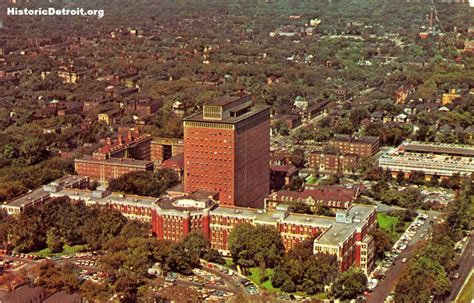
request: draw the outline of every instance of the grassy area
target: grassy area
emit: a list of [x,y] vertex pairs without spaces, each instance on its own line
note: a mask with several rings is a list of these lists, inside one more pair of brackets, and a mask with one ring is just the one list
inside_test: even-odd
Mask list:
[[380,227],[390,233],[394,232],[395,231],[395,227],[398,221],[398,218],[394,216],[390,216],[386,214],[382,213],[377,213],[377,220]]
[[471,302],[472,298],[474,298],[474,274],[472,273],[471,273],[468,281],[461,290],[461,291],[456,299],[456,302],[463,303],[467,303]]
[[231,258],[224,258],[225,260],[225,266],[229,267],[229,268],[233,266],[234,264],[233,259]]
[[311,185],[312,185],[316,184],[317,180],[317,178],[315,176],[311,175],[305,180],[306,182],[306,184]]
[[85,245],[77,245],[73,246],[65,245],[62,252],[58,253],[52,253],[50,249],[46,248],[37,252],[33,254],[39,257],[45,258],[51,256],[73,255],[78,252],[85,248]]
[[260,283],[260,272],[259,268],[255,267],[249,269],[249,271],[250,275],[248,276],[250,280],[256,284],[257,285],[262,287],[271,292],[276,292],[281,291],[277,288],[273,288],[271,281],[274,274],[274,270],[272,269],[266,269],[266,274],[269,278],[264,283]]

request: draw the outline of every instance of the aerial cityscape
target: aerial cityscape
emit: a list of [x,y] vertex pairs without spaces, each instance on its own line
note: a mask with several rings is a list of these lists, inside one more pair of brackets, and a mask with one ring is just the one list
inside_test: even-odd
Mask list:
[[117,0],[2,0],[0,7],[0,303],[203,302],[350,302],[389,303],[474,302],[474,2],[466,0]]

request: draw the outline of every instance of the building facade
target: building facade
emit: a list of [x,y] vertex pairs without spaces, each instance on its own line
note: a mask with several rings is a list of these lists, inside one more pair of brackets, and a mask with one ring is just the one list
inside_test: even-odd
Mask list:
[[340,153],[347,154],[353,154],[357,155],[361,157],[370,157],[374,155],[379,151],[380,145],[378,137],[371,136],[353,137],[346,135],[337,135],[330,140],[329,141],[329,145],[337,149]]
[[420,142],[412,141],[414,142],[405,141],[397,148],[391,149],[382,155],[379,160],[379,167],[391,171],[394,176],[399,172],[403,172],[407,178],[413,171],[423,172],[429,178],[434,175],[444,178],[448,178],[458,174],[462,177],[470,177],[474,172],[474,147],[471,145],[450,144],[430,143]]
[[270,127],[269,116],[270,108],[266,106],[253,106],[249,95],[229,95],[215,99],[204,105],[202,112],[184,119],[184,163],[185,167],[184,182],[184,191],[190,193],[199,190],[218,192],[221,205],[234,206],[262,207],[264,199],[269,191],[269,146],[269,131]]
[[318,186],[313,188],[307,188],[302,191],[295,191],[283,190],[271,193],[266,201],[266,205],[267,209],[276,209],[281,204],[287,204],[302,203],[310,206],[313,211],[319,206],[323,206],[331,208],[335,210],[343,209],[347,209],[351,207],[353,202],[361,195],[361,186],[354,186],[350,188],[339,186]]
[[[341,271],[345,271],[353,265],[359,266],[368,272],[373,267],[373,258],[374,242],[369,234],[376,224],[376,207],[367,205],[353,205],[336,212],[336,218],[292,213],[288,211],[288,205],[282,204],[271,210],[249,208],[245,207],[222,206],[216,200],[217,194],[205,191],[197,191],[190,195],[184,194],[159,198],[147,197],[111,192],[101,189],[93,191],[86,189],[80,188],[85,179],[73,176],[61,182],[54,182],[42,188],[45,203],[51,198],[68,197],[73,200],[82,201],[89,206],[98,206],[119,211],[130,220],[136,220],[150,224],[153,233],[158,239],[179,242],[191,232],[196,231],[202,232],[210,241],[211,247],[226,255],[230,255],[228,244],[229,235],[234,227],[244,223],[271,226],[278,230],[281,235],[286,251],[307,239],[314,239],[314,253],[323,252],[335,254],[338,259]],[[33,192],[26,195],[21,199],[29,201],[39,194]]]
[[93,158],[99,160],[111,158],[124,158],[122,157],[132,158],[138,160],[142,160],[151,161],[151,147],[152,137],[149,135],[140,133],[138,129],[119,128],[116,139],[107,138],[106,144],[105,144],[93,153]]
[[310,154],[308,158],[309,168],[316,170],[322,173],[326,173],[335,174],[339,173],[346,174],[352,174],[357,166],[359,161],[359,156],[355,154],[344,154],[326,153],[319,151],[315,151]]
[[85,157],[81,159],[75,159],[75,170],[79,176],[86,176],[94,180],[101,182],[108,182],[112,179],[116,179],[125,174],[138,171],[154,171],[154,166],[153,162],[123,158],[95,159],[91,157]]
[[154,163],[159,164],[168,159],[184,152],[184,143],[183,139],[173,138],[155,138],[151,143],[151,159]]

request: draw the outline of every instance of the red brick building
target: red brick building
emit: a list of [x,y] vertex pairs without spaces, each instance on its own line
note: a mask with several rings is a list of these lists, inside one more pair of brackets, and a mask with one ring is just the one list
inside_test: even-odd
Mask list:
[[254,225],[263,225],[275,227],[281,234],[285,247],[288,251],[297,244],[309,238],[314,238],[314,253],[322,252],[335,254],[339,262],[341,271],[346,271],[351,265],[356,265],[369,272],[373,266],[374,254],[374,242],[369,233],[376,225],[376,207],[365,205],[353,205],[336,212],[336,218],[292,213],[288,212],[288,205],[279,205],[273,210],[268,210],[239,207],[220,206],[216,200],[218,193],[198,191],[190,195],[179,195],[174,197],[156,198],[127,195],[98,190],[94,191],[66,188],[59,188],[50,193],[51,197],[58,197],[67,196],[72,199],[85,201],[86,205],[97,205],[120,211],[125,216],[130,219],[142,221],[150,224],[153,232],[159,239],[177,242],[181,240],[194,229],[200,231],[209,239],[212,248],[216,249],[225,255],[229,255],[228,238],[233,228],[239,224],[248,223]]
[[159,167],[160,168],[166,168],[175,171],[181,181],[184,173],[184,155],[185,154],[181,153],[168,159],[164,161],[163,162]]
[[107,182],[128,173],[138,171],[154,171],[154,166],[153,162],[147,161],[137,160],[126,158],[95,159],[91,157],[86,157],[81,159],[75,159],[75,170],[79,176],[86,176],[92,179],[102,182]]
[[125,109],[126,111],[135,112],[145,115],[155,114],[162,105],[162,101],[150,99],[143,99],[141,100],[131,100],[126,102]]
[[308,205],[314,209],[318,206],[325,206],[335,210],[342,209],[347,209],[351,207],[353,202],[361,195],[361,186],[354,186],[350,188],[339,186],[317,186],[308,188],[302,191],[295,191],[283,190],[275,192],[269,195],[265,206],[269,209],[276,209],[278,205],[282,204],[303,203]]
[[160,164],[164,161],[168,159],[184,152],[184,140],[176,138],[155,138],[151,143],[151,161],[155,162],[156,164]]
[[378,137],[371,136],[353,137],[346,135],[337,135],[329,141],[329,145],[337,149],[340,153],[345,154],[353,154],[357,155],[361,157],[370,157],[374,155],[379,151],[380,145]]
[[315,151],[310,154],[308,158],[309,168],[316,170],[322,173],[326,173],[337,174],[335,173],[349,174],[353,173],[358,164],[359,160],[359,156],[355,154],[347,154],[325,153],[321,151]]
[[263,207],[263,201],[269,191],[269,134],[270,124],[269,120],[270,107],[262,105],[253,107],[250,95],[237,94],[220,97],[204,105],[203,112],[196,114],[184,119],[184,161],[185,165],[184,190],[189,193],[199,190],[218,192],[221,205],[255,207]]
[[93,158],[99,160],[114,158],[125,158],[123,157],[132,158],[138,160],[142,160],[151,161],[151,147],[152,137],[147,134],[140,134],[139,129],[124,129],[120,128],[116,139],[107,138],[107,143],[93,153]]
[[[341,272],[348,270],[351,266],[355,265],[361,268],[367,274],[374,268],[375,247],[374,238],[369,234],[376,226],[376,212],[374,207],[371,207],[371,211],[367,206],[357,205],[346,211],[336,213],[336,222],[329,231],[316,239],[314,243],[314,253],[327,253],[335,255],[339,263]],[[346,228],[351,225],[356,228]]]
[[182,240],[187,234],[194,230],[200,230],[209,240],[210,236],[210,211],[216,204],[212,199],[206,198],[192,199],[185,197],[181,198],[162,200],[152,214],[152,226],[153,232],[157,235],[158,239],[165,240],[169,240],[175,242]]

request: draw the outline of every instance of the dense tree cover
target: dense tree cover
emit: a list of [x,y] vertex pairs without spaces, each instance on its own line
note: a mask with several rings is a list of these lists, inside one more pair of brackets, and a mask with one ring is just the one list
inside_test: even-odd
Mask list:
[[81,202],[71,202],[66,198],[57,198],[41,208],[28,208],[16,219],[0,212],[0,236],[3,241],[9,238],[13,249],[20,252],[29,252],[48,247],[54,252],[62,252],[64,242],[69,245],[84,244],[86,250],[98,250],[102,255],[99,259],[99,268],[106,276],[107,284],[93,284],[78,280],[79,270],[72,264],[58,265],[52,262],[43,262],[34,269],[35,283],[45,287],[48,292],[63,290],[70,292],[80,291],[88,300],[104,300],[114,294],[122,296],[126,302],[137,302],[140,287],[147,288],[149,283],[147,272],[151,265],[158,262],[164,272],[178,272],[184,274],[192,274],[192,269],[200,266],[199,258],[214,262],[224,263],[222,256],[210,247],[209,241],[201,233],[194,231],[187,235],[181,242],[175,243],[159,240],[150,235],[150,225],[134,221],[128,221],[118,212],[104,208],[87,207]]
[[349,270],[343,273],[338,277],[334,283],[331,288],[330,295],[335,298],[342,300],[349,300],[354,299],[365,291],[367,287],[367,277],[361,270],[354,267],[351,267]]
[[[105,18],[84,23],[73,18],[64,21],[67,26],[58,30],[54,22],[44,22],[34,27],[28,22],[8,19],[8,33],[20,34],[26,37],[47,37],[87,35],[92,29],[101,34],[99,46],[85,44],[73,54],[66,52],[57,56],[9,54],[5,59],[8,66],[27,66],[31,72],[23,75],[18,86],[0,86],[1,106],[0,111],[0,201],[22,194],[32,185],[36,186],[60,173],[53,164],[44,162],[60,149],[82,153],[103,138],[112,134],[110,127],[96,121],[97,113],[117,107],[125,98],[118,96],[85,113],[44,118],[39,111],[55,98],[69,102],[108,99],[106,88],[109,83],[95,80],[138,70],[140,91],[129,98],[151,98],[163,100],[163,106],[155,115],[145,115],[143,130],[155,136],[182,136],[181,116],[171,109],[176,100],[184,105],[184,116],[197,111],[204,102],[216,96],[242,89],[254,94],[258,102],[271,105],[275,113],[288,114],[296,96],[306,97],[312,103],[323,100],[340,101],[328,109],[328,116],[313,126],[299,128],[293,135],[296,142],[311,139],[322,143],[335,133],[379,135],[383,144],[395,145],[405,138],[433,141],[466,143],[472,141],[461,129],[474,124],[474,96],[467,94],[453,104],[453,108],[448,112],[421,109],[412,118],[412,122],[403,125],[390,123],[366,123],[372,113],[379,111],[392,115],[402,113],[405,105],[393,103],[393,93],[399,86],[412,84],[417,88],[413,98],[434,101],[450,88],[470,89],[474,80],[471,72],[474,62],[473,56],[465,52],[460,60],[450,41],[455,40],[460,48],[467,37],[467,24],[471,17],[463,5],[439,3],[438,17],[449,33],[422,39],[418,38],[420,26],[427,26],[423,16],[429,13],[429,5],[425,3],[406,3],[402,1],[306,1],[250,2],[220,1],[211,5],[206,1],[194,6],[186,2],[156,2],[145,0],[118,9],[114,2],[102,4],[108,13]],[[312,36],[287,38],[283,37],[270,37],[269,33],[284,25],[302,26],[315,16],[322,21]],[[40,72],[55,71],[64,62],[70,62],[73,69],[94,71],[75,84],[64,83],[52,72],[43,79]],[[213,87],[200,84],[199,79],[214,76],[223,79],[223,84]],[[336,92],[340,87],[345,88],[350,101],[339,100]],[[133,113],[126,112],[122,125],[134,126]],[[140,38],[133,38],[127,33],[132,26],[145,34]],[[61,127],[61,134],[43,134],[43,128]],[[276,126],[278,133],[289,134],[281,120]],[[111,31],[120,33],[119,38],[110,43],[108,38]],[[15,178],[12,169],[21,171],[21,178]],[[363,66],[358,63],[367,59],[373,65]],[[288,15],[299,15],[300,19],[290,19]],[[13,49],[24,49],[24,45],[14,45]],[[269,76],[275,78],[277,82],[268,83]],[[159,37],[152,34],[157,29],[160,33]]]
[[132,194],[146,196],[158,197],[166,191],[167,189],[179,183],[179,179],[176,173],[170,169],[160,169],[155,172],[130,172],[116,179],[111,180],[109,184],[110,189],[114,191],[123,192],[128,194]]
[[34,188],[60,178],[65,174],[69,174],[74,172],[73,163],[71,160],[58,158],[51,158],[40,163],[33,165],[11,164],[0,169],[0,201],[5,201],[13,198],[19,195],[26,193],[29,189]]
[[472,180],[466,180],[463,184],[463,191],[460,197],[455,201],[449,204],[446,219],[443,223],[435,225],[433,229],[432,238],[424,247],[420,249],[415,258],[410,261],[408,270],[400,279],[395,289],[395,300],[398,302],[416,302],[428,300],[431,295],[442,296],[449,294],[451,284],[448,277],[450,272],[455,268],[455,260],[454,243],[461,239],[463,231],[471,229],[474,216],[474,207],[471,198],[474,193]]
[[280,233],[274,228],[270,226],[263,226],[259,225],[255,226],[248,224],[241,224],[233,228],[229,236],[229,249],[235,263],[243,267],[262,266],[272,268],[279,264],[285,251],[282,239]]
[[90,249],[100,249],[106,240],[119,234],[121,230],[126,224],[126,220],[119,212],[93,207],[86,207],[82,202],[72,203],[66,198],[57,198],[44,206],[43,208],[28,208],[23,211],[17,219],[10,217],[7,227],[7,232],[10,237],[12,248],[19,252],[29,252],[38,250],[48,246],[57,250],[63,250],[58,242],[70,245],[83,244],[87,244]]
[[66,263],[63,265],[58,265],[51,261],[47,261],[39,264],[33,270],[34,275],[38,277],[34,282],[38,285],[44,287],[47,292],[52,293],[62,290],[71,293],[78,291],[80,286],[80,282],[77,276],[79,271],[74,264],[70,263]]
[[303,242],[298,244],[285,255],[280,265],[275,268],[275,272],[271,282],[274,287],[278,287],[287,292],[303,291],[309,294],[316,294],[324,291],[324,286],[329,284],[335,280],[338,270],[338,263],[334,255],[322,254],[313,254],[313,239],[308,239]]

